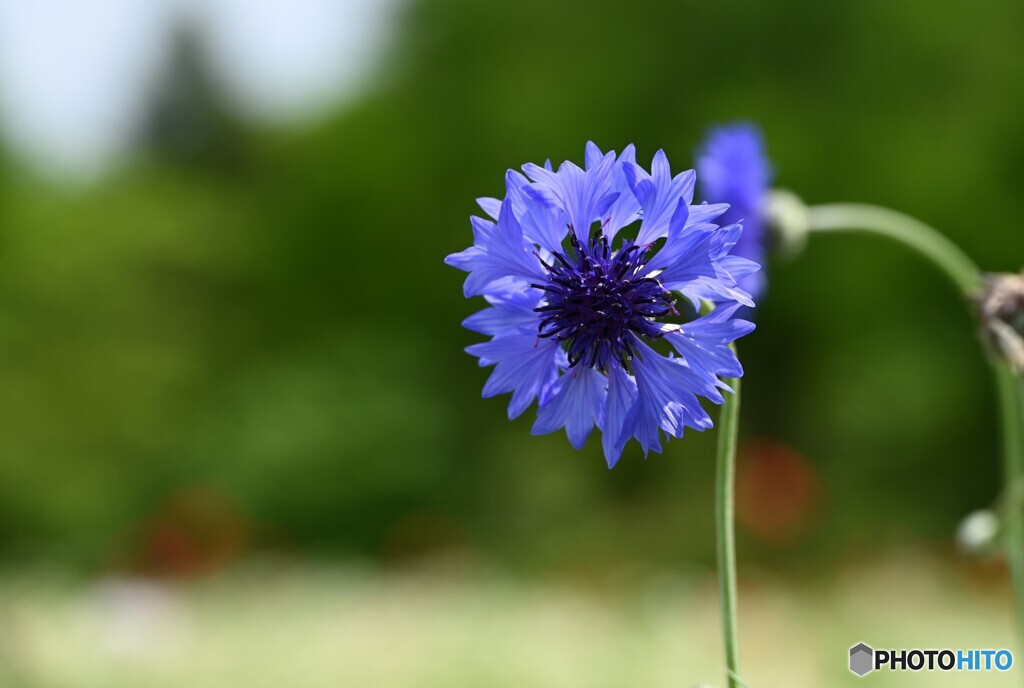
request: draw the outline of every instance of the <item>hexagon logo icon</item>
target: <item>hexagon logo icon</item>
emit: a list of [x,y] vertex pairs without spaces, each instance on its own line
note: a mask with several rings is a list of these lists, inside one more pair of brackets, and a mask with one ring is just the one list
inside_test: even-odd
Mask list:
[[860,642],[849,649],[849,670],[858,676],[863,677],[874,669],[873,664],[873,649],[864,643]]

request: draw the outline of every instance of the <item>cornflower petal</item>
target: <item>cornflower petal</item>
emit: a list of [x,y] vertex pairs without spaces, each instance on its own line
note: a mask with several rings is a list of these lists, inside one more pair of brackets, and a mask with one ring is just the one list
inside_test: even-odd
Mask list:
[[575,369],[560,377],[551,388],[549,400],[540,408],[531,432],[535,434],[546,434],[564,427],[570,442],[574,448],[581,449],[595,424],[599,426],[603,425],[608,384],[608,378],[596,369],[581,367]]
[[[709,133],[698,155],[697,166],[703,198],[711,202],[729,204],[729,209],[721,217],[720,224],[742,223],[744,231],[734,250],[733,254],[763,264],[767,248],[765,206],[767,193],[772,182],[773,172],[767,157],[761,133],[755,126],[743,123],[715,128]],[[737,278],[741,288],[756,297],[765,289],[765,272],[752,272]]]
[[483,387],[483,397],[487,398],[512,391],[512,396],[508,409],[509,420],[522,414],[537,397],[545,398],[549,388],[557,379],[559,369],[565,367],[565,353],[552,340],[539,340],[535,335],[510,334],[498,337],[490,341],[466,347],[467,352],[495,364],[495,369]]

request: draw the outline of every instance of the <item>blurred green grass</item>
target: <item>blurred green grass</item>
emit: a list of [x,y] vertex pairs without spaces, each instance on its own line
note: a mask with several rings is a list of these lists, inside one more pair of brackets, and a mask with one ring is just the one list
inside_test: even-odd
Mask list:
[[[5,684],[14,688],[153,688],[225,686],[401,686],[405,688],[476,688],[480,686],[584,687],[722,685],[716,582],[712,572],[699,567],[678,571],[623,564],[598,583],[573,579],[521,580],[451,559],[412,571],[381,572],[359,567],[323,568],[264,562],[224,577],[187,585],[114,578],[84,584],[34,570],[0,577],[0,645],[6,664]],[[1007,588],[992,585],[992,564],[951,567],[948,561],[918,550],[847,563],[829,585],[809,574],[800,583],[757,571],[740,574],[743,677],[750,686],[822,687],[863,685],[846,668],[848,648],[863,640],[876,647],[1011,648],[1014,636]],[[876,673],[868,678],[876,686],[1017,686],[1019,667],[1005,673]]]

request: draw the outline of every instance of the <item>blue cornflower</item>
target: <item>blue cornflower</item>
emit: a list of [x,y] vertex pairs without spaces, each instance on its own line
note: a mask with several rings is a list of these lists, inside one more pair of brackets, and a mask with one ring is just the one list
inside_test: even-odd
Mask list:
[[[506,198],[477,200],[490,219],[471,217],[475,245],[446,259],[447,263],[469,273],[463,289],[467,297],[483,295],[490,306],[466,319],[463,325],[492,339],[466,348],[484,366],[495,366],[483,389],[483,397],[512,392],[508,415],[515,419],[537,399],[539,407],[533,434],[549,433],[564,427],[572,446],[580,449],[595,425],[603,432],[603,448],[609,467],[614,466],[627,443],[635,437],[645,452],[661,450],[661,432],[680,438],[686,427],[702,430],[713,425],[697,397],[722,403],[721,390],[731,391],[719,377],[740,377],[743,369],[728,344],[753,330],[753,324],[733,317],[740,305],[754,305],[736,281],[758,269],[756,263],[730,255],[743,230],[736,224],[722,228],[711,222],[728,210],[728,205],[692,205],[696,174],[692,170],[673,176],[664,152],[655,154],[650,173],[636,164],[634,146],[606,154],[588,142],[584,169],[568,161],[557,168],[528,164],[505,175]],[[698,309],[703,301],[716,305],[711,312],[684,323],[675,305],[680,294]],[[651,345],[662,338],[674,352],[664,356]],[[637,223],[636,238],[619,238],[620,231]]]
[[[765,210],[766,196],[772,182],[773,172],[767,158],[760,129],[751,124],[741,123],[716,128],[710,132],[701,148],[696,162],[704,200],[714,203],[728,203],[731,207],[719,219],[720,224],[742,223],[744,231],[732,253],[760,264],[764,262],[767,245],[765,233]],[[740,278],[740,286],[756,298],[764,291],[765,275],[762,270]]]

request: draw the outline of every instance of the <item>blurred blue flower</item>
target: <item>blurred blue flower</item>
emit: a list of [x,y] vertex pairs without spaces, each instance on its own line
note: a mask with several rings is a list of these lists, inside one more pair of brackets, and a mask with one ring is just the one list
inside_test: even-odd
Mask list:
[[[731,391],[719,377],[738,377],[744,371],[728,344],[753,330],[753,324],[733,317],[740,306],[754,303],[737,283],[757,270],[756,263],[730,255],[743,231],[737,223],[723,228],[711,222],[729,210],[727,205],[692,205],[696,174],[692,170],[673,176],[664,152],[655,154],[650,173],[636,164],[634,146],[606,154],[588,142],[584,169],[568,161],[557,168],[528,164],[505,175],[506,198],[477,200],[490,219],[471,217],[474,245],[445,259],[448,264],[468,272],[464,287],[466,297],[483,295],[490,306],[465,320],[463,325],[492,339],[466,348],[484,366],[495,366],[483,389],[484,398],[510,392],[509,418],[520,416],[536,398],[539,408],[533,434],[549,433],[564,427],[572,445],[579,450],[595,425],[603,432],[603,447],[609,467],[614,466],[627,443],[635,437],[645,452],[661,450],[661,432],[680,438],[686,427],[702,430],[713,425],[697,397],[723,402],[721,390]],[[699,309],[703,299],[715,305],[711,312],[684,323],[675,304],[680,295]],[[663,338],[675,353],[663,356],[650,345]],[[618,238],[619,231],[638,223],[635,239]]]
[[[704,201],[712,203],[728,203],[731,208],[718,219],[721,224],[743,223],[744,231],[732,254],[763,264],[766,252],[765,217],[766,195],[772,182],[773,172],[767,157],[760,129],[750,123],[740,123],[713,129],[704,141],[697,158],[697,166]],[[765,289],[765,272],[758,271],[740,279],[740,286],[757,298]]]

